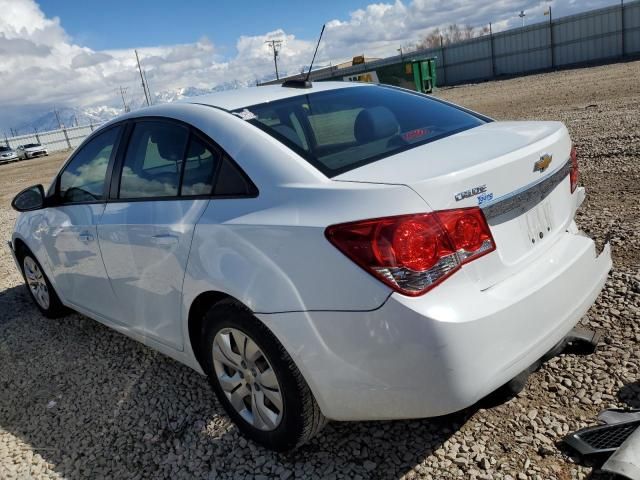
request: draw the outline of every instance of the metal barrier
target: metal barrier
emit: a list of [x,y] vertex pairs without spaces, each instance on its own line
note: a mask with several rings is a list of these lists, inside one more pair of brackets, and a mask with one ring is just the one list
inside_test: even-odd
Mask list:
[[[640,0],[633,0],[617,5],[559,18],[523,27],[490,34],[448,45],[410,52],[338,70],[341,76],[354,75],[381,67],[415,59],[437,57],[437,76],[439,85],[450,85],[546,70],[561,67],[608,61],[640,55]],[[338,68],[334,66],[316,70],[309,76],[313,80],[325,80],[336,76]],[[282,79],[263,83],[275,84],[287,79]]]
[[32,134],[21,135],[13,137],[6,137],[0,142],[14,149],[21,145],[32,143],[37,143],[42,145],[52,152],[75,148],[94,130],[100,125],[89,125],[65,128],[44,132],[35,132]]

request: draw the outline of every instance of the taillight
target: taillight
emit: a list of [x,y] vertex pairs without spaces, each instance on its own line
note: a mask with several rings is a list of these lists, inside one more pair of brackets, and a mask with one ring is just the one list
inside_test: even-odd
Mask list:
[[572,147],[570,156],[571,160],[570,180],[571,190],[570,190],[572,194],[577,188],[579,177],[579,168],[577,158],[577,152],[575,147],[576,146]]
[[495,243],[483,214],[478,207],[372,219],[335,225],[326,228],[327,239],[347,256],[367,271],[397,291],[406,295],[415,296],[423,294],[452,274],[464,264],[495,250]]

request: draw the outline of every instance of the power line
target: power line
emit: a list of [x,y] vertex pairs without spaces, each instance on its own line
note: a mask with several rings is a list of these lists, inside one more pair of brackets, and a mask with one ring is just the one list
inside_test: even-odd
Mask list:
[[275,67],[276,79],[279,80],[279,75],[278,70],[277,59],[279,52],[279,50],[283,42],[282,40],[270,40],[263,42],[269,45],[273,52],[274,63]]
[[128,89],[129,88],[120,86],[119,89],[121,96],[125,113],[126,113],[130,112],[130,108],[129,105],[127,105],[125,97]]

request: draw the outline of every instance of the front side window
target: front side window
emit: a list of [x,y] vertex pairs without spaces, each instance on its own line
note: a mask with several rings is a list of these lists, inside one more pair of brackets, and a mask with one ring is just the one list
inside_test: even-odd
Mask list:
[[265,131],[298,153],[327,176],[332,177],[366,164],[453,134],[484,124],[486,120],[464,110],[426,96],[384,86],[358,86],[304,94],[285,99],[243,108],[238,113],[250,113],[251,123]]
[[121,130],[119,126],[99,134],[82,147],[74,156],[64,169],[60,177],[59,196],[63,203],[88,202],[104,200],[105,179],[108,165]]
[[153,121],[143,121],[135,124],[124,159],[120,183],[119,198],[124,199],[131,199],[149,197],[173,197],[178,195],[182,165],[189,133],[188,129],[177,124]]

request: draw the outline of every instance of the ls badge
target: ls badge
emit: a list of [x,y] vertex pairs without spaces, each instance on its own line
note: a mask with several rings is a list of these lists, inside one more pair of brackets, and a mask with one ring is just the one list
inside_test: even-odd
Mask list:
[[548,168],[552,161],[552,155],[548,154],[544,154],[546,155],[541,156],[539,160],[534,163],[534,167],[533,171],[536,172],[543,172]]

